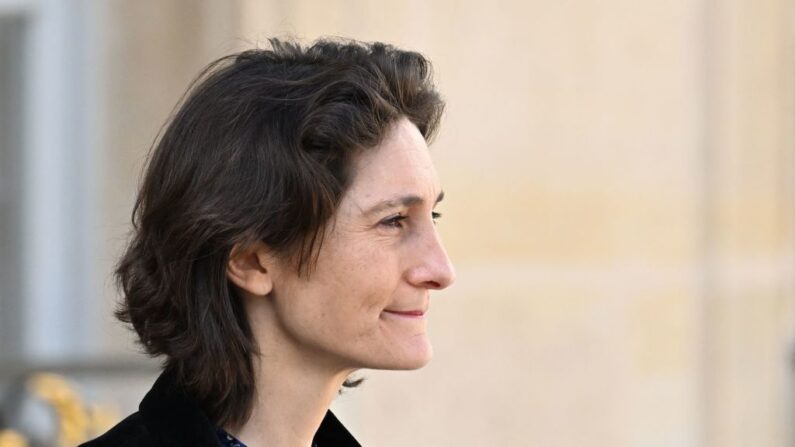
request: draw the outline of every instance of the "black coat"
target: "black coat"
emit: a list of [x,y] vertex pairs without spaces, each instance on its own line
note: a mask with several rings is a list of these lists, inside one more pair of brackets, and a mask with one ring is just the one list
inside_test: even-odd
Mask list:
[[[158,379],[139,405],[139,410],[126,418],[99,438],[83,444],[79,447],[144,447],[215,447],[219,446],[215,429],[198,406],[174,384],[169,374],[164,373]],[[360,445],[335,416],[328,410],[314,438],[314,444],[318,447],[360,447]]]

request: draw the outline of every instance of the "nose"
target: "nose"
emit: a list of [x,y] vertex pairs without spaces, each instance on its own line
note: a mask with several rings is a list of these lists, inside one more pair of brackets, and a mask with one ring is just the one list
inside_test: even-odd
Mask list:
[[414,286],[429,289],[441,290],[451,285],[455,280],[455,273],[454,268],[448,256],[436,229],[433,227],[425,237],[421,238],[419,246],[414,248],[415,258],[414,266],[408,271],[408,279]]

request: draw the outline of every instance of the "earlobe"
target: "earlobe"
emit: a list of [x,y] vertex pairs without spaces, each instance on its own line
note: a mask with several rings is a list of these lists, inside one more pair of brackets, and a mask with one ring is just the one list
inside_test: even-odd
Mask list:
[[237,245],[232,249],[227,265],[227,278],[236,286],[240,289],[254,296],[266,296],[271,292],[273,285],[271,267],[267,253],[267,249],[261,242],[253,245],[245,247]]

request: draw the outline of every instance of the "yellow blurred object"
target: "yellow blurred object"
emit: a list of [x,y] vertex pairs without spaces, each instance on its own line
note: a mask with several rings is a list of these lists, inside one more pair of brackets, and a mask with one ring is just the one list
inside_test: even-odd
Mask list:
[[0,447],[28,447],[28,443],[26,439],[16,431],[8,429],[0,429]]
[[58,436],[57,445],[61,447],[68,447],[76,445],[86,440],[90,423],[90,419],[80,398],[73,385],[64,378],[54,374],[46,373],[39,373],[30,377],[27,382],[27,387],[30,392],[53,407],[58,417]]
[[[71,447],[100,435],[109,429],[120,420],[119,412],[115,407],[108,405],[96,405],[86,406],[83,402],[73,383],[58,375],[50,373],[37,373],[29,378],[26,383],[27,390],[34,396],[40,399],[53,408],[58,419],[58,432],[57,447]],[[8,447],[27,446],[27,442],[22,439],[25,444],[3,444],[3,438],[0,438],[0,447]]]

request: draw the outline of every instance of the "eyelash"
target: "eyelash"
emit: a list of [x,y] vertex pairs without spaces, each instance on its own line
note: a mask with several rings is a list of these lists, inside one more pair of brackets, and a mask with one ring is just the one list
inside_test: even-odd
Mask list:
[[[408,218],[408,216],[402,215],[397,215],[383,221],[382,224],[389,227],[398,228],[402,228],[401,220],[402,221]],[[436,220],[442,217],[442,214],[437,212],[432,212],[432,218],[435,224]]]

